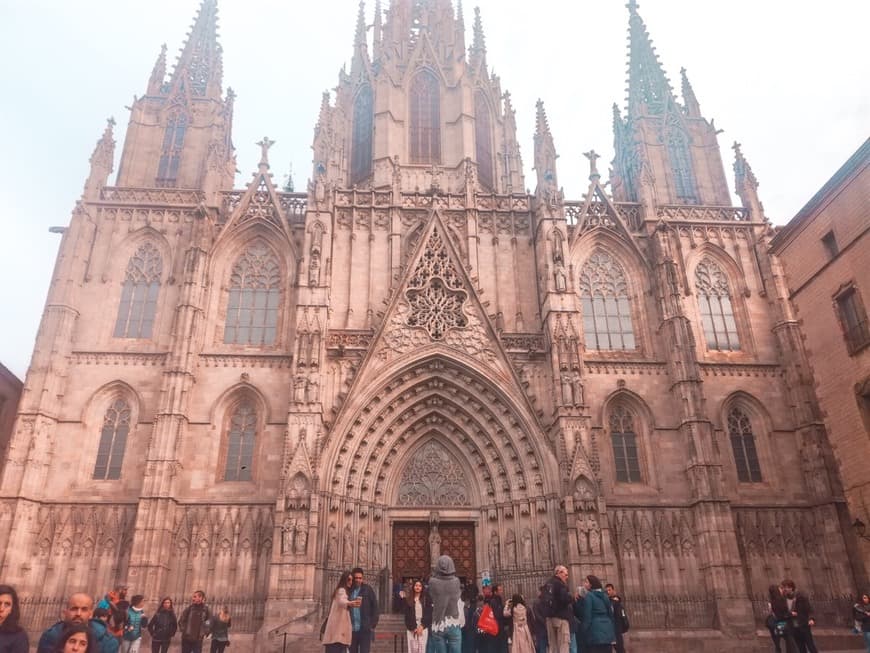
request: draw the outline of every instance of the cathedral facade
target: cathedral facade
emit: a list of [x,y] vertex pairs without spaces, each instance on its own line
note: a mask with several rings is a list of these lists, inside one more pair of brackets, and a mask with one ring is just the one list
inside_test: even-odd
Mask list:
[[233,93],[223,91],[216,0],[204,0],[178,63],[170,74],[162,52],[143,96],[135,100],[114,185],[109,185],[115,145],[112,123],[96,146],[86,187],[65,232],[0,483],[0,577],[34,600],[63,596],[74,588],[100,592],[121,581],[149,597],[185,597],[200,586],[246,616],[235,622],[267,651],[276,632],[312,630],[341,570],[360,564],[387,607],[394,582],[427,575],[435,553],[451,553],[464,579],[496,578],[530,597],[557,562],[568,565],[573,585],[590,572],[615,583],[637,608],[632,630],[697,635],[696,650],[745,650],[765,612],[760,600],[770,583],[789,575],[823,607],[864,578],[802,345],[751,168],[735,143],[734,174],[742,206],[732,206],[715,128],[704,116],[685,74],[679,100],[666,78],[634,2],[629,4],[629,101],[623,112],[614,106],[615,159],[606,184],[593,151],[586,196],[565,199],[559,187],[553,138],[539,101],[534,146],[535,193],[527,193],[510,95],[489,70],[479,15],[468,45],[462,15],[449,0],[395,0],[376,16],[370,40],[361,9],[352,58],[333,97],[324,95],[313,143],[313,171],[306,192],[285,192],[272,182],[266,137],[259,166],[247,188],[234,189]]

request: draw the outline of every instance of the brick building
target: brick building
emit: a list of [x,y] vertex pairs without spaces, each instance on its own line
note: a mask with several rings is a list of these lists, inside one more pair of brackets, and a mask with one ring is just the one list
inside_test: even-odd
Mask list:
[[[783,263],[790,299],[801,327],[810,366],[806,372],[814,378],[819,402],[840,472],[851,515],[865,524],[870,524],[870,471],[866,462],[870,459],[870,328],[866,307],[870,297],[870,142],[869,138],[820,190],[772,240],[772,250]],[[859,539],[864,567],[870,566],[870,539]]]
[[164,49],[130,115],[118,174],[110,186],[115,140],[110,123],[92,155],[90,176],[65,233],[0,486],[0,577],[47,605],[76,587],[98,593],[120,580],[148,596],[183,596],[201,586],[235,613],[233,649],[277,647],[276,631],[311,632],[342,568],[365,566],[386,607],[393,582],[428,574],[434,552],[450,553],[468,581],[488,575],[531,597],[557,561],[568,565],[574,583],[591,572],[615,582],[632,602],[635,650],[747,651],[762,642],[767,584],[788,575],[814,596],[820,621],[832,625],[848,613],[830,588],[852,588],[856,579],[843,494],[782,276],[767,250],[771,235],[750,166],[735,144],[735,180],[743,206],[732,206],[717,137],[684,73],[680,100],[671,87],[634,2],[629,2],[629,99],[613,116],[616,156],[607,186],[591,150],[588,191],[582,198],[564,198],[558,182],[555,140],[539,101],[533,150],[536,190],[527,194],[511,98],[491,73],[479,14],[467,42],[464,18],[448,0],[396,0],[382,13],[378,4],[370,34],[361,8],[350,61],[333,96],[324,95],[314,135],[312,177],[305,193],[282,192],[271,181],[268,137],[248,187],[234,190],[233,93],[223,91],[216,0],[204,0],[177,65],[168,74]]

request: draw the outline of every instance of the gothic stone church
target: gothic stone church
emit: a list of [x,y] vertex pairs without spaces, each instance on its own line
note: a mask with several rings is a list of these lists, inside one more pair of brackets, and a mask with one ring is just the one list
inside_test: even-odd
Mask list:
[[265,137],[259,167],[247,187],[234,190],[233,92],[223,90],[216,0],[204,0],[174,70],[160,54],[143,96],[134,102],[114,185],[112,123],[97,144],[85,188],[64,235],[0,485],[0,577],[34,600],[51,601],[79,588],[98,593],[120,581],[153,600],[168,594],[183,602],[196,587],[235,610],[235,630],[269,651],[279,630],[312,631],[341,569],[362,565],[386,608],[394,581],[428,574],[433,548],[452,555],[464,579],[496,578],[531,597],[557,561],[569,566],[573,586],[588,572],[614,582],[635,608],[632,635],[642,641],[662,630],[695,639],[692,650],[747,650],[766,609],[759,599],[770,582],[789,575],[816,598],[819,612],[865,573],[855,563],[842,494],[779,264],[767,251],[771,235],[750,166],[736,145],[733,169],[741,207],[732,206],[716,134],[684,75],[679,100],[670,86],[636,6],[629,2],[629,99],[624,111],[614,107],[615,159],[606,185],[592,151],[587,194],[567,200],[559,188],[554,144],[542,103],[538,103],[534,148],[535,192],[527,194],[511,98],[489,68],[479,14],[467,45],[462,13],[448,0],[396,0],[375,14],[370,40],[361,8],[351,61],[333,97],[324,94],[313,143],[313,171],[306,192],[285,192],[272,181]]

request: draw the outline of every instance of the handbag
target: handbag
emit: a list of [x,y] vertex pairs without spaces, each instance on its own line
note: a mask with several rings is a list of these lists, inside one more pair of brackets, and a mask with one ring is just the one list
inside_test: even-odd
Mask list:
[[499,627],[491,607],[489,604],[485,604],[479,617],[477,627],[481,631],[492,636],[497,636],[499,632]]

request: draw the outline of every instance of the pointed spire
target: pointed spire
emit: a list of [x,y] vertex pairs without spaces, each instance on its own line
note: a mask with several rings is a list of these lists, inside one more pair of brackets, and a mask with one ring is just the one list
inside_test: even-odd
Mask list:
[[545,110],[543,101],[538,98],[536,105],[536,124],[535,139],[544,138],[552,139]]
[[160,93],[166,74],[166,62],[167,44],[162,44],[160,53],[154,65],[148,85],[148,95],[154,95]]
[[382,32],[382,17],[381,0],[375,0],[375,13],[373,23],[373,60],[379,59],[381,50]]
[[367,42],[366,35],[367,31],[365,17],[365,4],[363,0],[361,0],[359,6],[357,22],[354,42],[354,46],[357,51],[362,50],[367,50]]
[[630,0],[626,6],[630,10],[629,25],[628,115],[633,116],[640,113],[651,114],[660,114],[674,101],[672,88],[659,60],[654,46],[644,23],[637,11],[638,6],[635,0]]
[[689,117],[694,118],[701,117],[700,107],[692,87],[687,76],[685,66],[680,69],[681,79],[681,91],[685,110],[685,114]]
[[485,39],[479,6],[474,8],[473,41],[469,51],[469,60],[474,67],[480,65],[482,70],[486,70],[486,50]]
[[538,194],[543,193],[548,203],[552,204],[557,198],[559,189],[556,168],[556,162],[557,156],[542,99],[538,99],[536,106],[536,129],[534,137],[534,168],[537,174]]
[[760,213],[754,219],[760,218],[763,213],[763,208],[758,197],[757,190],[759,184],[748,162],[745,158],[741,150],[741,145],[735,141],[732,147],[735,153],[735,159],[733,167],[735,174],[735,189],[737,194],[740,198],[743,206],[751,211]]
[[221,93],[222,71],[222,51],[217,39],[217,0],[202,0],[200,8],[177,63],[172,78],[172,84],[187,83],[193,96],[203,96],[212,95],[219,97]]
[[464,58],[465,54],[465,32],[464,13],[462,0],[458,0],[456,11],[456,23],[455,34],[456,52],[460,54],[460,56]]
[[107,124],[101,137],[98,141],[90,158],[90,172],[84,188],[85,198],[92,199],[97,197],[101,188],[108,184],[108,177],[113,171],[115,144],[113,129],[116,123],[113,117],[107,118]]

